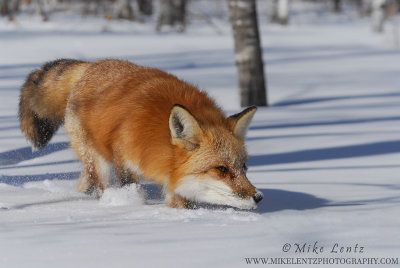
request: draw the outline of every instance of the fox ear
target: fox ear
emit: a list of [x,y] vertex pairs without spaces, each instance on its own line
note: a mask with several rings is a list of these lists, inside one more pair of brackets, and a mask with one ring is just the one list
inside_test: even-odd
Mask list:
[[190,151],[194,150],[199,147],[200,137],[201,129],[195,117],[182,105],[176,104],[171,110],[169,120],[169,124],[170,132],[172,140],[172,144],[183,147],[187,150]]
[[257,107],[253,106],[248,108],[237,114],[235,114],[229,117],[229,118],[233,123],[233,132],[236,137],[240,139],[244,140],[249,126],[254,115],[257,109]]

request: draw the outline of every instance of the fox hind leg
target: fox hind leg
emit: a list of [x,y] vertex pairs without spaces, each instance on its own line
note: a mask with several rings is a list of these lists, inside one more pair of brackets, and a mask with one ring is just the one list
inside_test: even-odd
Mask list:
[[95,192],[98,198],[107,186],[108,186],[115,171],[111,163],[109,163],[102,158],[90,145],[86,136],[85,132],[82,128],[78,118],[72,110],[67,107],[65,122],[65,127],[70,137],[71,143],[71,147],[76,153],[78,157],[82,160],[84,167],[78,182],[77,191],[89,194],[94,194]]
[[86,160],[84,160],[84,169],[82,172],[78,182],[77,191],[80,192],[91,195],[94,194],[99,198],[100,196],[100,192],[104,191],[104,186],[99,179],[96,169],[93,164],[92,161]]

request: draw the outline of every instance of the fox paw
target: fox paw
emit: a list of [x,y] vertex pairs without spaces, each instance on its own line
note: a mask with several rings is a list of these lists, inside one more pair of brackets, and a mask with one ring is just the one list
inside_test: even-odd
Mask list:
[[171,198],[169,203],[168,206],[172,208],[183,209],[197,209],[197,206],[195,202],[188,200],[178,195],[173,195]]

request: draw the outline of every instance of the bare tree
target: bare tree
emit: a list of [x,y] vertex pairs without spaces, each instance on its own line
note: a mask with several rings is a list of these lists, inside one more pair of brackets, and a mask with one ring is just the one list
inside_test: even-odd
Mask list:
[[[32,5],[33,9],[41,16],[42,16],[43,21],[48,21],[49,19],[49,18],[45,9],[45,4],[43,0],[31,0],[24,2],[31,5]],[[21,2],[20,0],[5,0],[6,2],[8,1],[12,7],[11,15],[12,14],[19,11],[19,6]]]
[[270,4],[268,8],[270,21],[274,23],[278,23],[283,25],[288,24],[289,20],[289,0],[272,0],[274,1],[270,1]]
[[266,106],[267,104],[266,88],[265,84],[264,71],[258,26],[256,4],[256,0],[229,0],[230,19],[233,30],[235,49],[235,54],[236,64],[238,68],[239,82],[241,101],[241,106],[252,106],[250,105]]
[[173,26],[178,25],[178,31],[183,32],[186,27],[186,8],[187,0],[159,0],[159,13],[156,30],[160,32],[163,25],[168,25]]
[[373,31],[378,32],[383,32],[384,26],[384,24],[386,17],[387,0],[374,0],[372,4],[372,25]]
[[146,15],[148,16],[153,14],[153,5],[152,0],[137,0],[137,4],[140,12],[141,14]]
[[366,15],[365,12],[365,8],[363,0],[354,0],[355,3],[360,16],[364,16]]
[[18,13],[20,9],[21,0],[11,0],[12,6],[13,11],[16,13]]
[[8,16],[9,14],[9,8],[8,1],[6,0],[0,0],[0,14],[3,16]]
[[134,19],[134,14],[133,9],[131,5],[131,0],[118,0],[116,4],[116,9],[115,16],[116,18],[132,20]]
[[0,0],[0,9],[1,15],[8,16],[8,17],[10,21],[14,20],[14,17],[17,12],[18,14],[20,4],[20,0]]
[[333,0],[333,6],[332,11],[337,13],[341,11],[341,7],[342,1],[340,0]]

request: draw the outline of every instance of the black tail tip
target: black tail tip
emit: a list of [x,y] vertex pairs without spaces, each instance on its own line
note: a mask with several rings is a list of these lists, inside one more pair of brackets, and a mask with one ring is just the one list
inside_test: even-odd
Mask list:
[[34,126],[36,134],[31,141],[33,146],[34,150],[40,150],[44,148],[49,142],[55,133],[58,129],[61,123],[45,118],[40,118],[36,115],[34,118]]

